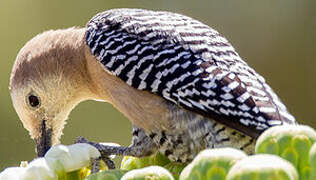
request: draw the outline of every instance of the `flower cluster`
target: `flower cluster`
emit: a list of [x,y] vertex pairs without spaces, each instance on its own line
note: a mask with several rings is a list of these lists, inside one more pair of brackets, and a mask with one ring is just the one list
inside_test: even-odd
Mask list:
[[316,179],[316,131],[312,128],[302,125],[293,125],[289,126],[279,126],[273,127],[267,130],[258,138],[254,155],[246,155],[243,151],[232,148],[207,149],[200,152],[190,164],[182,164],[174,162],[170,162],[166,157],[158,153],[149,157],[139,158],[129,156],[125,156],[122,161],[120,169],[112,170],[105,168],[101,168],[100,172],[91,175],[91,161],[100,157],[100,153],[94,147],[87,144],[76,144],[68,146],[62,145],[55,146],[48,151],[45,157],[35,159],[28,164],[23,162],[21,167],[13,167],[5,169],[0,175],[0,180],[9,179],[35,180],[38,179],[53,180],[57,179],[78,180],[84,179],[91,180],[145,180],[149,179],[160,180],[185,180],[189,179],[200,180],[210,179],[225,180],[234,180],[249,179],[264,180],[269,179],[292,180],[312,180]]

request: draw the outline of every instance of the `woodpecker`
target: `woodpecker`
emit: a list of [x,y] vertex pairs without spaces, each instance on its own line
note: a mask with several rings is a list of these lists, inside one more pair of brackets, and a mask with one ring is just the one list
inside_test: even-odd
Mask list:
[[250,154],[254,151],[255,140],[262,132],[272,126],[296,123],[295,118],[291,115],[275,93],[260,75],[244,62],[230,43],[214,29],[190,17],[170,12],[135,9],[112,9],[98,14],[91,19],[84,28],[72,28],[60,30],[51,30],[38,35],[28,42],[18,53],[10,78],[10,91],[14,107],[24,126],[35,141],[38,156],[43,156],[52,145],[58,144],[68,115],[75,106],[84,100],[100,100],[110,103],[131,121],[133,128],[132,144],[128,147],[106,146],[91,142],[105,156],[114,154],[142,157],[159,151],[173,161],[190,162],[198,152],[206,148],[229,147],[239,148]]

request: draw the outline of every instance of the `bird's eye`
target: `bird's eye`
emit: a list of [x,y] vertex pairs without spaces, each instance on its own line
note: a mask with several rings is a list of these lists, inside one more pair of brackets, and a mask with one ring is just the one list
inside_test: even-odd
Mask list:
[[40,101],[38,97],[34,95],[29,95],[28,99],[29,103],[32,107],[38,107],[40,105]]

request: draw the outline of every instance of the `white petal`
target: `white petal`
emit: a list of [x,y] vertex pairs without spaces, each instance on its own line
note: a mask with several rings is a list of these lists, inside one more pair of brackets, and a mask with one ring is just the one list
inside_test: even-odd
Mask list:
[[57,145],[53,147],[46,153],[45,157],[46,159],[50,159],[50,158],[58,160],[57,162],[61,163],[63,166],[65,171],[68,172],[80,169],[87,166],[91,163],[91,159],[94,158],[98,158],[100,155],[99,151],[94,147],[91,145],[83,143],[77,143],[79,144],[68,145],[70,146],[61,145]]
[[58,178],[56,174],[49,164],[46,160],[45,158],[37,158],[29,163],[25,169],[23,176],[22,178],[21,176],[21,180],[44,180],[42,179],[49,180],[57,180]]
[[18,167],[10,167],[8,168],[7,168],[0,173],[0,180],[20,180],[24,173],[25,169],[26,168]]

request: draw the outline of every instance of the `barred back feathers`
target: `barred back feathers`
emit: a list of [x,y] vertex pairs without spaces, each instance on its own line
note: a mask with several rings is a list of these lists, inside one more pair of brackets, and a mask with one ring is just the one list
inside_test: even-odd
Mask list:
[[187,16],[169,12],[155,11],[136,9],[114,9],[98,14],[87,23],[86,43],[91,48],[91,52],[104,66],[109,72],[118,77],[134,88],[154,93],[175,104],[208,117],[253,137],[257,137],[262,131],[274,125],[291,124],[295,123],[294,117],[288,112],[286,108],[263,78],[244,62],[229,42],[215,30],[204,24]]

